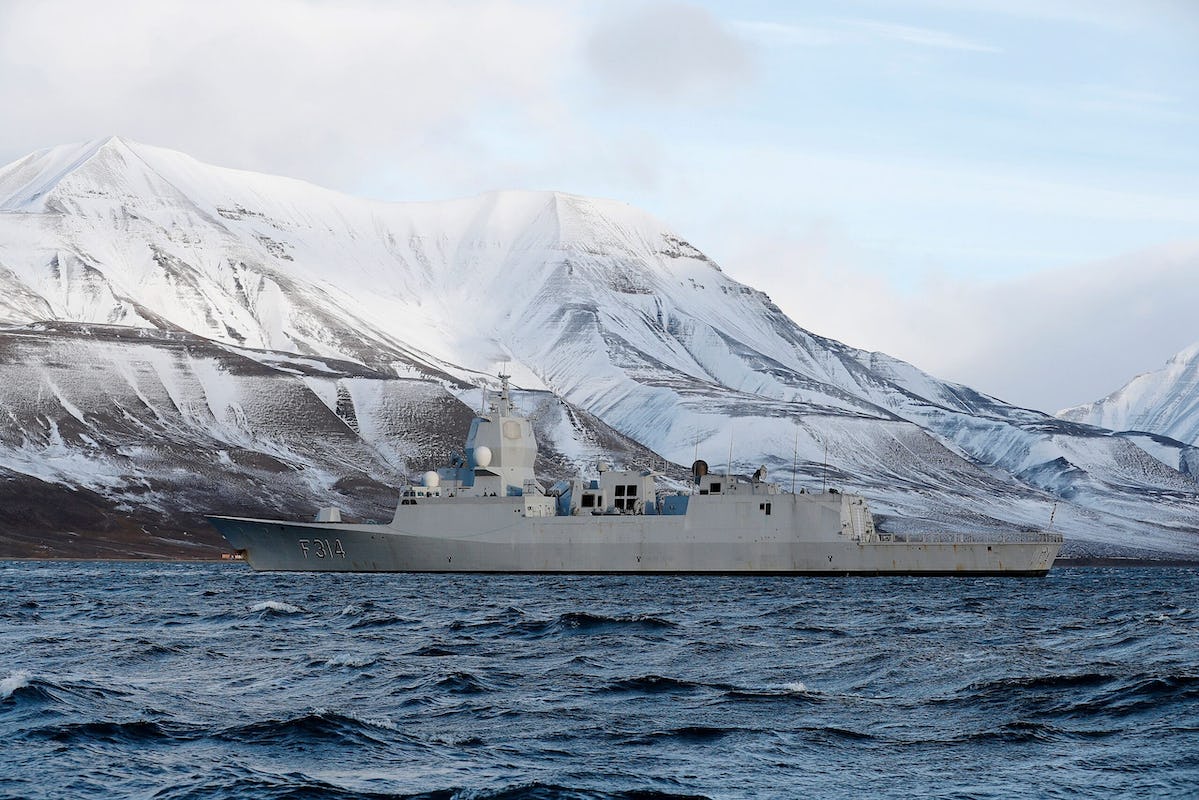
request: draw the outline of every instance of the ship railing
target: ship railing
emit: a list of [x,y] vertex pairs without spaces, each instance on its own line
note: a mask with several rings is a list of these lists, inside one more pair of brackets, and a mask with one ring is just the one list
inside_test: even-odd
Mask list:
[[973,533],[945,532],[895,533],[877,532],[878,541],[888,543],[947,544],[1035,544],[1039,543],[1052,544],[1060,544],[1064,541],[1062,534],[1042,531],[1007,531],[1003,532]]

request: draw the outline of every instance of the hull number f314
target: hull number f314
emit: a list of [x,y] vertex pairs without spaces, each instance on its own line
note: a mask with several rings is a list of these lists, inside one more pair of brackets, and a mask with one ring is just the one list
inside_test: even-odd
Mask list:
[[323,559],[328,558],[346,558],[346,553],[340,539],[324,539],[316,538],[312,539],[300,538],[297,543],[306,559],[312,557]]

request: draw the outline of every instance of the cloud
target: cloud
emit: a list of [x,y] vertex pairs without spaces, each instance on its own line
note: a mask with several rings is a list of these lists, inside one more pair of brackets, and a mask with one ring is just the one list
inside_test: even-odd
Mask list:
[[751,77],[751,50],[747,43],[702,8],[672,3],[651,3],[638,6],[630,13],[603,21],[593,32],[586,45],[586,58],[594,73],[607,87],[621,94],[682,103],[703,99],[721,99]]
[[211,162],[301,177],[348,189],[385,154],[394,157],[397,169],[436,174],[460,170],[491,143],[495,118],[516,130],[535,129],[560,112],[556,105],[559,64],[577,47],[578,23],[555,5],[484,0],[454,3],[374,2],[319,3],[278,0],[195,2],[13,3],[0,5],[0,104],[11,124],[0,142],[9,160],[44,146],[116,134],[185,151]]
[[1001,49],[954,33],[925,27],[864,19],[843,19],[803,25],[770,21],[743,20],[735,23],[735,29],[756,43],[768,46],[793,46],[876,45],[879,41],[894,42],[917,47],[978,52],[999,53]]
[[833,227],[816,225],[801,236],[766,241],[726,263],[730,275],[763,288],[800,326],[866,350],[878,350],[903,359],[940,378],[959,382],[1016,404],[1050,412],[1105,396],[1138,374],[1161,366],[1170,356],[1199,339],[1193,311],[1199,306],[1199,241],[1161,247],[1108,260],[1000,280],[932,273],[916,286],[904,286],[891,277],[855,267],[851,249]]
[[1164,22],[1188,35],[1199,31],[1199,14],[1193,0],[1139,0],[1135,4],[1122,0],[1089,0],[1085,2],[1047,2],[1043,0],[927,0],[927,5],[932,8],[943,7],[958,13],[965,11],[982,14],[991,18],[1008,17],[1043,23],[1048,22],[1117,32],[1127,35]]
[[862,31],[874,38],[896,41],[916,46],[940,49],[997,53],[1002,51],[998,48],[984,44],[950,32],[909,25],[867,20],[846,20],[844,24]]
[[747,39],[757,44],[768,46],[823,46],[843,43],[846,37],[843,32],[836,31],[830,28],[814,25],[802,25],[772,21],[752,20],[740,20],[733,23],[733,28]]

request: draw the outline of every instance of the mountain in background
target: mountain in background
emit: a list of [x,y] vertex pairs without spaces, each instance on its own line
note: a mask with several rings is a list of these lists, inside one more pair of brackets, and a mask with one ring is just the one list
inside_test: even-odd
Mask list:
[[1121,388],[1101,400],[1059,411],[1058,418],[1121,431],[1136,431],[1157,434],[1192,445],[1199,445],[1199,343],[1195,343],[1173,356],[1162,369],[1138,375]]
[[[240,510],[304,517],[333,502],[367,519],[387,516],[389,487],[459,444],[485,379],[504,364],[524,390],[519,401],[537,419],[545,453],[538,472],[587,470],[600,457],[662,468],[681,479],[695,455],[742,473],[764,463],[784,486],[836,485],[868,494],[890,530],[1044,528],[1056,503],[1055,528],[1066,532],[1068,554],[1199,555],[1198,459],[1194,446],[1166,436],[1126,435],[1020,408],[928,375],[887,355],[857,350],[798,328],[762,292],[739,283],[666,225],[625,204],[552,192],[499,192],[437,204],[364,201],[293,180],[207,166],[183,154],[115,139],[37,152],[0,170],[0,324],[0,371],[7,419],[0,419],[0,490],[29,498],[86,495],[94,520],[130,519],[156,537],[138,552],[204,539],[197,551],[219,543],[198,518],[202,512]],[[0,522],[0,533],[21,553],[31,540],[63,553],[62,525],[81,548],[112,538],[98,522],[57,523],[52,514],[29,531]],[[138,539],[136,528],[113,545],[119,551]]]

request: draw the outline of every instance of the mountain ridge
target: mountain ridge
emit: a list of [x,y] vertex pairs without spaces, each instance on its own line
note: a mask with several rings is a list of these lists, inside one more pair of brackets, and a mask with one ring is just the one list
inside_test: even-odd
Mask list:
[[1143,432],[1166,436],[1193,445],[1199,445],[1199,341],[1173,355],[1162,368],[1137,375],[1123,386],[1100,400],[1061,410],[1056,414],[1058,418],[1085,423],[1114,430]]
[[505,191],[445,202],[389,203],[355,198],[289,179],[210,167],[182,154],[112,138],[92,144],[43,152],[41,172],[26,158],[0,170],[0,198],[15,198],[45,172],[57,176],[52,188],[0,212],[0,282],[12,288],[0,303],[0,321],[27,327],[48,310],[54,319],[181,330],[226,346],[290,353],[292,358],[341,359],[402,380],[429,381],[462,400],[503,362],[523,387],[545,392],[676,464],[733,450],[732,469],[751,471],[761,463],[811,482],[827,468],[839,482],[872,495],[893,526],[1036,527],[1059,501],[1058,523],[1091,553],[1124,550],[1199,553],[1192,448],[1180,441],[1140,439],[1014,407],[967,387],[941,381],[895,358],[850,347],[798,327],[763,292],[735,281],[678,233],[628,204],[556,192]]

